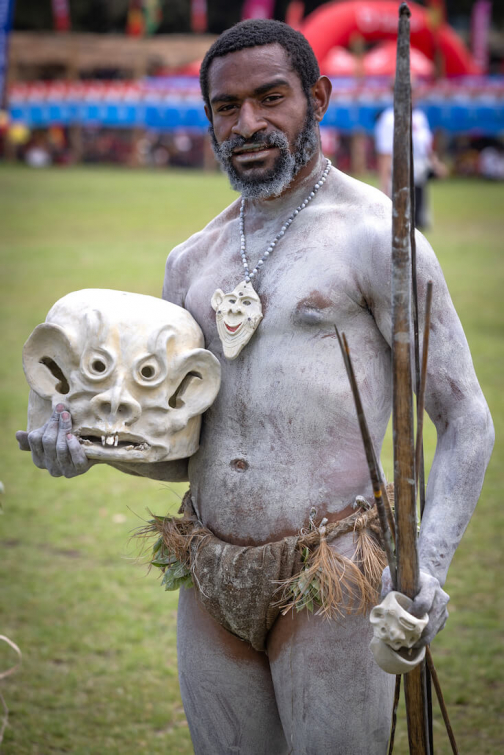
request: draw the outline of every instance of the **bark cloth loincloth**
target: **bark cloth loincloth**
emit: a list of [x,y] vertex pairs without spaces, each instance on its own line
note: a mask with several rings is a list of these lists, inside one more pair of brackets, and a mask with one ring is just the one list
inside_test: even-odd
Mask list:
[[[380,531],[376,509],[370,507],[366,500],[358,496],[355,512],[336,522],[316,525],[311,517],[309,527],[298,534],[260,546],[236,546],[222,541],[197,520],[189,490],[184,498],[179,512],[183,517],[155,517],[142,533],[157,536],[152,563],[166,571],[174,568],[179,576],[185,576],[185,585],[192,578],[202,605],[225,629],[251,644],[255,650],[266,650],[266,638],[278,615],[292,609],[308,608],[316,613],[332,617],[354,612],[363,613],[376,604],[382,570],[387,562],[379,541]],[[328,545],[340,536],[350,532],[354,533],[355,552],[350,560]]]

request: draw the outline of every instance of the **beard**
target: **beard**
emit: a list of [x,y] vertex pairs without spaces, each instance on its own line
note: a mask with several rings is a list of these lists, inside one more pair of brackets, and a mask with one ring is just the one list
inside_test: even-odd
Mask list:
[[[233,189],[241,193],[243,198],[262,199],[278,196],[289,186],[296,175],[309,161],[316,152],[319,145],[319,139],[316,127],[317,123],[311,103],[309,103],[307,114],[304,125],[295,138],[291,152],[288,139],[283,131],[274,131],[268,134],[257,132],[247,139],[240,136],[218,143],[212,125],[209,129],[213,151],[222,169],[227,175]],[[232,163],[233,150],[245,146],[258,145],[269,147],[275,147],[279,149],[279,154],[271,169],[261,175],[248,175],[238,172]]]

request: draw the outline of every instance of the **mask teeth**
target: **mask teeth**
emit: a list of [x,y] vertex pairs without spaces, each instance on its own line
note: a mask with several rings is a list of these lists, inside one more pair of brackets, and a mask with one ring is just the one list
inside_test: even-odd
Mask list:
[[106,446],[105,445],[106,440],[104,435],[102,435],[101,438],[102,446]]
[[117,447],[118,445],[119,437],[118,439],[118,435],[117,433],[114,437],[114,447]]
[[114,436],[110,435],[112,436],[107,436],[105,439],[105,444],[108,446],[113,446],[114,444],[114,440],[115,436]]

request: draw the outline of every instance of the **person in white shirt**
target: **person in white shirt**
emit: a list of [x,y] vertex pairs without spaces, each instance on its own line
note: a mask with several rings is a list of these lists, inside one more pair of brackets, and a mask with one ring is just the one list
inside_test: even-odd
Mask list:
[[[426,191],[428,179],[433,173],[439,177],[444,177],[447,173],[446,167],[439,160],[433,150],[433,136],[426,115],[421,109],[414,108],[412,114],[413,165],[415,188],[415,226],[420,229],[424,229],[429,226],[428,215],[428,207]],[[388,107],[378,118],[375,129],[375,144],[378,162],[379,189],[391,197],[391,182],[393,143],[394,119],[393,107]]]

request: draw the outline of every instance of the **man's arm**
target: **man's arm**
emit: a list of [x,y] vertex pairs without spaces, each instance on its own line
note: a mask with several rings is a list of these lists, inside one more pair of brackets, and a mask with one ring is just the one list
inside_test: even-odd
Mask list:
[[[448,597],[441,588],[444,584],[449,566],[478,500],[494,442],[494,432],[489,410],[476,377],[467,341],[452,302],[439,264],[429,244],[421,234],[417,233],[417,260],[420,339],[423,335],[425,298],[427,281],[433,280],[433,301],[425,402],[427,412],[437,430],[437,447],[427,486],[425,507],[418,544],[419,561],[421,572],[421,589],[410,611],[418,616],[428,612],[431,618],[422,642],[429,642],[446,621]],[[387,341],[391,345],[390,245],[374,253],[373,275],[368,282],[374,298],[373,313],[378,326]]]

